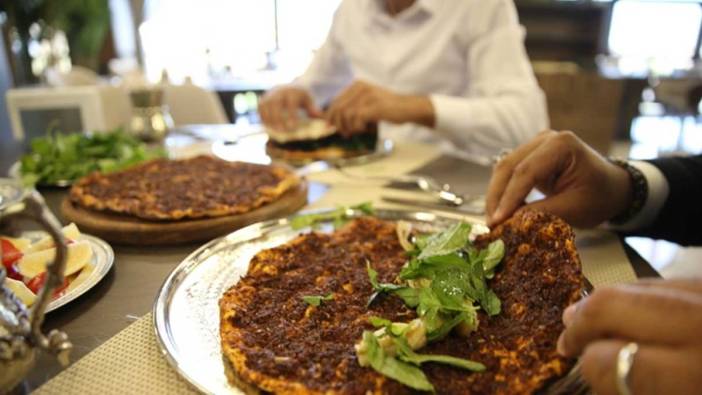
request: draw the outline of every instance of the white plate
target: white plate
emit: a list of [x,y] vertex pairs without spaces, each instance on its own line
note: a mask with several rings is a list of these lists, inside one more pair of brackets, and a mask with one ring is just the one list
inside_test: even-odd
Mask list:
[[[78,298],[89,290],[102,280],[112,267],[114,260],[114,252],[110,245],[101,239],[87,234],[81,234],[81,239],[89,243],[93,253],[91,260],[78,274],[79,277],[84,276],[80,283],[71,283],[64,294],[50,302],[46,311],[47,313],[57,309]],[[26,232],[23,236],[35,241],[43,237],[47,234],[40,231]],[[91,272],[85,272],[90,267]]]
[[[208,243],[198,249],[185,259],[168,277],[159,292],[154,308],[154,321],[158,341],[164,355],[172,366],[184,377],[203,392],[217,394],[229,393],[238,394],[244,393],[229,383],[225,375],[220,344],[218,302],[222,294],[233,285],[246,273],[251,258],[261,250],[280,245],[310,229],[292,230],[287,219],[279,219],[251,225]],[[404,220],[437,228],[443,228],[460,219],[467,220],[460,215],[392,210],[377,210],[376,216],[390,220]],[[477,234],[486,232],[487,228],[481,224],[475,224],[473,231]],[[330,221],[320,226],[320,231],[329,231],[333,229]]]

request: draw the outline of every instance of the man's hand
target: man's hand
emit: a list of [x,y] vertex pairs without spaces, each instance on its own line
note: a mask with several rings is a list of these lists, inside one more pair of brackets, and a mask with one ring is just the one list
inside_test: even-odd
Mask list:
[[534,187],[546,195],[545,199],[529,204],[526,207],[553,213],[574,226],[588,227],[597,225],[625,211],[630,203],[632,191],[631,181],[627,172],[618,166],[612,164],[584,143],[571,132],[546,131],[539,134],[531,141],[519,147],[495,165],[486,198],[486,206],[488,225],[493,226],[500,223],[509,217],[524,204],[524,199]]
[[305,110],[310,118],[317,118],[322,117],[322,113],[315,104],[313,99],[307,91],[301,88],[289,86],[274,89],[266,94],[261,101],[258,108],[262,122],[267,126],[275,130],[280,131],[292,130],[296,128],[298,124],[298,110],[301,109]]
[[368,124],[380,121],[399,123],[412,122],[432,127],[434,123],[434,110],[430,100],[426,97],[420,96],[398,94],[377,86],[361,81],[356,81],[349,87],[335,98],[326,114],[327,119],[341,134],[348,135],[367,130]]
[[639,347],[627,380],[632,394],[687,394],[698,393],[702,387],[702,295],[702,279],[686,280],[650,280],[634,284],[597,289],[590,296],[564,310],[563,319],[566,328],[559,339],[558,348],[563,355],[573,357],[580,355],[582,375],[595,393],[602,395],[617,394],[616,383],[616,359],[621,348],[629,342],[637,342]]

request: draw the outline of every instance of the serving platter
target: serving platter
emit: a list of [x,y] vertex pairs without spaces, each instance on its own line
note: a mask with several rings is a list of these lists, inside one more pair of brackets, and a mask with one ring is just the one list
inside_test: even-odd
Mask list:
[[[218,302],[222,294],[233,285],[246,273],[250,259],[261,250],[280,245],[311,229],[307,228],[295,230],[290,227],[290,218],[258,223],[236,231],[226,236],[212,241],[199,248],[178,265],[165,281],[158,294],[154,307],[154,324],[159,345],[168,362],[185,378],[200,390],[206,393],[220,394],[224,393],[243,394],[242,390],[233,386],[227,381],[222,360],[219,333],[219,313]],[[408,221],[423,227],[444,228],[455,222],[466,218],[458,214],[394,210],[376,210],[376,216],[383,219],[396,221],[401,220]],[[480,222],[471,221],[474,225],[474,234],[485,233],[489,229]],[[316,229],[320,231],[333,231],[332,221],[319,223]],[[353,217],[362,214],[351,210],[348,214]]]
[[[222,159],[230,161],[237,160],[255,163],[268,164],[274,162],[280,162],[289,164],[295,166],[303,166],[312,162],[317,162],[317,159],[299,160],[284,160],[271,157],[266,151],[266,144],[268,140],[268,135],[264,131],[248,134],[231,141],[218,141],[213,143],[211,148],[214,155]],[[394,144],[393,140],[380,138],[377,143],[375,150],[369,153],[347,158],[329,159],[323,160],[333,166],[355,166],[373,162],[388,156],[394,151]]]
[[84,208],[75,204],[66,196],[61,205],[61,213],[67,221],[75,222],[79,228],[115,243],[134,245],[168,245],[208,240],[222,235],[251,224],[268,219],[290,215],[306,204],[308,185],[304,178],[296,187],[288,191],[275,201],[246,213],[212,218],[171,221],[150,221],[131,216],[96,211]]
[[[78,276],[79,280],[71,283],[63,294],[49,303],[46,311],[47,313],[57,309],[71,302],[87,292],[101,281],[105,277],[112,267],[114,262],[114,252],[110,245],[103,240],[97,237],[88,234],[82,233],[79,240],[83,241],[87,241],[91,248],[93,253],[89,263],[83,268]],[[42,231],[25,232],[23,235],[31,240],[36,241],[46,236],[46,232]]]

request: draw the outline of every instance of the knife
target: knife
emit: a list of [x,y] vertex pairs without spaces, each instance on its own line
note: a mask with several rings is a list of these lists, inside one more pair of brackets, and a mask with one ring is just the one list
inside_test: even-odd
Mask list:
[[485,214],[484,200],[477,201],[475,200],[469,201],[457,206],[450,206],[445,204],[423,200],[386,196],[381,196],[381,199],[386,202],[396,204],[419,207],[429,209],[462,214],[481,215]]

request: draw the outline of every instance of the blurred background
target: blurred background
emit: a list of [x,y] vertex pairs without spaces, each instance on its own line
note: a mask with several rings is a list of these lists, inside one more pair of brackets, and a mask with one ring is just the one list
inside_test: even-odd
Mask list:
[[[169,106],[175,127],[191,124],[233,124],[239,127],[255,127],[259,122],[257,107],[259,96],[272,86],[288,82],[304,71],[315,51],[324,40],[340,0],[56,0],[2,0],[0,12],[0,168],[7,168],[21,153],[22,141],[44,134],[49,127],[67,131],[112,129],[127,121],[137,103],[125,93],[152,84],[163,86],[165,103]],[[698,1],[634,0],[593,1],[515,0],[520,20],[526,29],[526,46],[539,82],[547,97],[552,128],[572,130],[603,153],[637,159],[702,152],[702,128],[700,124],[700,100],[702,96],[702,7]],[[647,244],[652,262],[668,259],[671,252],[659,244]]]

